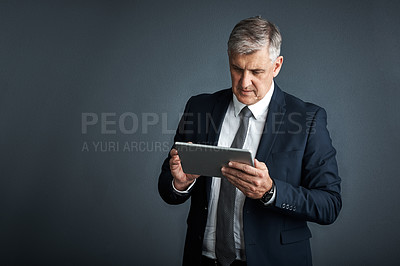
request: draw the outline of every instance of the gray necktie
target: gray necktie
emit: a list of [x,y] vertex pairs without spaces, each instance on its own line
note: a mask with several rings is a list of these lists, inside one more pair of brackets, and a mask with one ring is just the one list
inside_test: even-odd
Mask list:
[[[234,261],[236,257],[234,235],[233,228],[236,188],[224,177],[222,177],[217,212],[216,241],[216,252],[217,260],[224,266],[229,265]],[[248,129],[249,119],[252,115],[251,111],[246,105],[240,112],[241,122],[231,146],[233,148],[242,148],[247,134]]]

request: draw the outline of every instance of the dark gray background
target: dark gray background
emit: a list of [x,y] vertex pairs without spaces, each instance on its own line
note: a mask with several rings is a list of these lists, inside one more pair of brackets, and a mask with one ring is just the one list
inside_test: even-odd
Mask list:
[[[168,130],[174,129],[187,99],[192,95],[231,87],[227,61],[226,44],[230,31],[240,19],[259,14],[280,26],[283,37],[282,55],[286,59],[277,81],[281,88],[303,99],[325,107],[328,113],[328,121],[343,181],[343,209],[337,221],[328,227],[311,224],[314,265],[389,265],[399,261],[400,235],[398,153],[399,146],[400,24],[400,5],[395,1],[213,1],[145,1],[141,2],[103,1],[0,1],[0,12],[0,264],[88,264],[177,265],[181,262],[188,205],[168,206],[158,197],[157,180],[161,163],[168,152],[154,149],[155,142],[171,145],[173,134],[163,132],[161,122],[149,127],[147,134],[140,124],[135,134],[123,134],[115,124],[108,127],[117,129],[115,134],[101,134],[100,123],[89,128],[87,134],[81,134],[81,113],[115,113],[114,122],[125,112],[137,113],[141,124],[142,113],[167,114]],[[137,152],[121,151],[82,151],[83,141],[92,142],[144,143],[149,149]]]

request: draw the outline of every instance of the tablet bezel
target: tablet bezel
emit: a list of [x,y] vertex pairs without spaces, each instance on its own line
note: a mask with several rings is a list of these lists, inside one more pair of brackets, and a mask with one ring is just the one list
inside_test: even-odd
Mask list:
[[227,165],[229,161],[234,161],[248,164],[254,167],[254,158],[252,154],[249,150],[243,149],[216,146],[181,142],[175,142],[174,148],[178,150],[178,154],[181,160],[183,171],[188,174],[197,174],[207,176],[221,177],[223,176],[220,170],[222,167]]

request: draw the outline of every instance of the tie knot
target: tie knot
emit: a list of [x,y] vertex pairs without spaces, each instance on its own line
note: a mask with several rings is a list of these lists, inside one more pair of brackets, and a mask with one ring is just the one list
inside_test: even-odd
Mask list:
[[241,111],[240,113],[243,118],[248,118],[252,116],[252,112],[251,111],[248,107],[249,106],[245,106]]

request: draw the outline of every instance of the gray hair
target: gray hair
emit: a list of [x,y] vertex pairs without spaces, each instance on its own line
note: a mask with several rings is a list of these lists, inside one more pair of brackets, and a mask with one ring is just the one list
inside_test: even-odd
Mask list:
[[230,56],[232,53],[243,54],[250,54],[259,50],[264,47],[268,46],[269,52],[269,56],[272,62],[280,55],[280,50],[282,39],[280,32],[276,25],[269,21],[261,18],[260,16],[256,16],[245,19],[241,21],[235,26],[230,35],[228,42],[228,52]]

